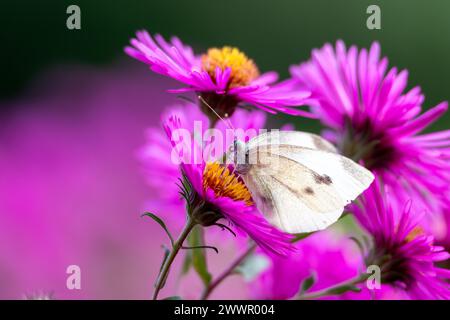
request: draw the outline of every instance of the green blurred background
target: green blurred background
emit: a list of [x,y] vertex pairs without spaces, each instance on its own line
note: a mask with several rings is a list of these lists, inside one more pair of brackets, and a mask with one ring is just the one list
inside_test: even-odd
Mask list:
[[[342,38],[347,45],[354,44],[367,47],[374,40],[380,41],[383,54],[389,57],[390,65],[408,69],[410,73],[409,87],[420,85],[427,97],[425,104],[427,108],[449,98],[450,76],[450,0],[388,0],[384,1],[350,0],[317,0],[297,1],[233,0],[223,1],[201,0],[184,1],[66,0],[52,1],[4,1],[1,6],[0,33],[2,46],[0,64],[1,75],[0,101],[15,99],[27,88],[27,84],[48,67],[71,63],[107,66],[125,58],[123,48],[137,29],[145,28],[152,33],[160,33],[165,36],[176,35],[199,51],[211,46],[233,45],[240,48],[256,61],[262,71],[275,69],[284,77],[288,75],[288,65],[308,59],[311,49]],[[66,9],[71,3],[80,6],[82,14],[82,30],[71,31],[66,28]],[[366,9],[371,3],[381,6],[382,30],[368,30],[366,26]],[[448,114],[431,129],[447,128],[450,120]],[[315,130],[314,123],[306,125],[303,121],[302,130]]]

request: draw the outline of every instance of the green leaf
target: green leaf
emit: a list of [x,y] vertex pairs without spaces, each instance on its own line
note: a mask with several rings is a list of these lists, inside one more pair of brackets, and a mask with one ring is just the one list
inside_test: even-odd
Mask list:
[[164,229],[170,240],[173,249],[174,244],[174,240],[168,229],[162,219],[159,218],[159,217],[152,213],[148,212],[147,212],[142,215],[143,216],[147,216],[151,218],[155,221]]
[[256,278],[259,274],[265,270],[270,266],[270,262],[265,256],[259,255],[251,255],[246,259],[236,268],[236,272],[240,273],[243,277],[245,281],[251,281]]
[[[164,251],[164,255],[163,259],[160,269],[160,274],[166,261],[171,252],[167,247],[163,245],[162,247]],[[161,282],[161,287],[162,289],[165,285],[166,279],[163,279],[162,284]]]
[[189,252],[186,252],[183,263],[181,271],[181,274],[182,276],[187,274],[192,266],[192,252],[188,251]]
[[179,296],[169,296],[171,297],[167,297],[161,300],[181,300],[183,299]]
[[[211,275],[208,271],[205,253],[205,249],[197,249],[191,251],[192,257],[192,265],[197,273],[199,275],[205,286],[208,286],[212,279]],[[204,246],[204,242],[203,229],[200,225],[196,225],[189,235],[188,240],[189,246]]]
[[304,279],[300,287],[300,295],[304,294],[306,292],[316,283],[317,279],[316,274],[313,272],[308,278]]
[[349,291],[356,292],[360,292],[361,290],[361,289],[353,285],[343,285],[343,286],[333,289],[332,289],[328,291],[330,295],[339,295]]

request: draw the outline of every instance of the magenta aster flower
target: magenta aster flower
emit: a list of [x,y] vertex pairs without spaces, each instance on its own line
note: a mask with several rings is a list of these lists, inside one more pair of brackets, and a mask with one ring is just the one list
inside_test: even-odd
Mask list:
[[[170,161],[171,157],[172,147],[162,127],[154,127],[147,130],[147,140],[145,145],[139,152],[138,156],[144,167],[144,173],[148,183],[152,190],[152,198],[147,202],[146,207],[149,211],[156,212],[166,220],[170,220],[172,225],[182,228],[183,218],[185,214],[185,206],[179,194],[179,190],[176,183],[166,183],[169,181],[177,182],[182,176],[178,165]],[[194,123],[200,124],[195,129],[200,131],[199,133],[203,135],[210,126],[209,118],[201,112],[198,106],[191,104],[181,104],[167,109],[161,116],[163,122],[167,120],[170,116],[177,116],[185,129],[194,134]],[[228,119],[234,128],[239,129],[248,134],[247,140],[257,135],[259,130],[263,128],[266,120],[265,113],[256,110],[250,111],[239,109]],[[224,139],[222,142],[224,150],[228,150],[229,145],[234,139],[226,139],[226,125],[221,121],[216,124],[215,129],[220,130],[223,134]],[[161,185],[165,186],[162,190]]]
[[373,247],[366,258],[366,265],[380,265],[382,275],[381,286],[388,285],[403,290],[411,299],[450,299],[450,294],[450,271],[437,267],[435,263],[447,260],[450,256],[443,248],[433,244],[435,238],[426,235],[417,223],[421,216],[413,213],[410,203],[403,205],[390,196],[389,188],[383,195],[378,183],[374,183],[371,188],[367,190],[362,198],[362,206],[353,205],[353,211],[360,222],[374,239]]
[[325,132],[326,138],[337,143],[343,154],[356,160],[362,160],[365,166],[369,168],[397,191],[407,191],[396,193],[404,199],[417,198],[413,205],[438,213],[444,197],[438,199],[439,195],[448,194],[450,177],[450,130],[424,134],[419,134],[428,126],[439,118],[447,109],[447,102],[443,102],[421,115],[424,97],[417,86],[404,94],[407,83],[407,71],[398,72],[395,67],[387,71],[388,62],[386,58],[380,58],[380,45],[375,42],[368,52],[365,48],[359,51],[354,45],[347,51],[343,42],[339,40],[334,49],[329,43],[320,49],[313,50],[311,60],[298,66],[291,67],[292,75],[305,90],[311,90],[313,97],[317,100],[312,100],[312,110],[330,130]]
[[292,236],[282,232],[269,224],[257,211],[249,191],[243,182],[227,168],[217,162],[210,162],[202,161],[198,164],[192,163],[191,158],[202,153],[196,141],[192,140],[192,146],[182,147],[173,140],[174,132],[182,127],[179,117],[173,116],[165,123],[165,129],[173,147],[178,152],[183,150],[183,154],[179,154],[181,163],[180,168],[183,175],[183,188],[184,196],[187,201],[187,210],[190,217],[199,224],[206,226],[216,225],[220,219],[224,219],[255,241],[261,248],[267,252],[283,255],[294,249],[290,241]]
[[[243,53],[236,48],[228,47],[209,49],[206,54],[198,56],[194,54],[192,48],[183,44],[178,38],[174,37],[169,44],[162,36],[156,35],[154,40],[146,31],[139,31],[131,42],[132,47],[126,47],[125,52],[132,57],[149,65],[152,71],[172,78],[188,86],[170,92],[195,92],[199,95],[222,116],[231,116],[239,104],[250,104],[270,113],[283,112],[288,114],[313,117],[310,112],[293,108],[305,104],[310,95],[309,91],[300,91],[295,89],[290,81],[275,83],[278,79],[277,73],[271,72],[260,74],[256,64]],[[203,106],[206,113],[211,113],[207,107]]]

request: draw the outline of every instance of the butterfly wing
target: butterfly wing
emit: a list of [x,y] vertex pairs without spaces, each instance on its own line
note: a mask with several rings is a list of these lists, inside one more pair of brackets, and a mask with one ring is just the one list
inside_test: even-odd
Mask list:
[[251,139],[247,144],[247,150],[251,150],[256,148],[261,147],[284,145],[294,146],[326,151],[334,153],[337,153],[337,151],[333,144],[332,144],[318,135],[304,132],[296,131],[268,131],[257,136]]
[[256,143],[250,141],[249,157],[250,161],[249,170],[242,176],[249,189],[258,208],[272,224],[287,232],[294,233],[310,232],[323,229],[336,221],[342,213],[346,205],[353,200],[373,182],[373,176],[369,171],[352,161],[334,152],[334,148],[330,148],[329,143],[317,136],[311,137],[307,133],[289,132],[278,132],[282,135],[277,138],[282,144],[266,143],[270,138],[261,139]]

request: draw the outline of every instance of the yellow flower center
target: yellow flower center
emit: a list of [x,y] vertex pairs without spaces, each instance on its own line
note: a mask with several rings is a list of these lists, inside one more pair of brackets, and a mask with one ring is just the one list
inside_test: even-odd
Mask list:
[[228,86],[230,88],[249,85],[248,84],[260,75],[257,67],[254,62],[243,53],[236,48],[226,46],[220,49],[216,48],[210,48],[206,54],[202,56],[202,65],[205,71],[207,71],[214,80],[217,66],[224,71],[227,67],[231,68],[231,73]]
[[405,237],[406,242],[410,242],[416,238],[421,235],[424,235],[425,233],[422,227],[418,226],[417,226],[412,230],[411,230],[409,234]]
[[237,176],[232,173],[225,167],[221,165],[217,162],[208,162],[203,174],[203,186],[205,189],[210,188],[212,189],[217,197],[227,197],[232,199],[236,201],[244,201],[248,206],[253,205],[253,203],[251,195],[245,184],[240,181]]

